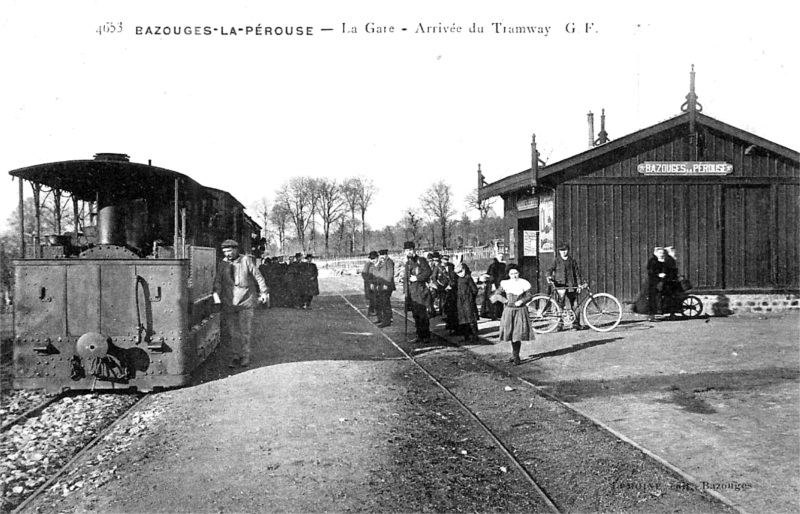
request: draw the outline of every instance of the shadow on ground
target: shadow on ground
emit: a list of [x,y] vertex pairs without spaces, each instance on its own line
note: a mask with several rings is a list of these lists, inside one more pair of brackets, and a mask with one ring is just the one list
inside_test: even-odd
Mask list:
[[695,393],[713,390],[720,391],[731,391],[748,390],[780,384],[790,381],[798,382],[800,378],[800,371],[791,368],[774,367],[752,370],[740,370],[657,376],[631,377],[608,380],[580,380],[559,382],[531,381],[537,385],[545,388],[552,394],[568,402],[576,402],[593,397],[603,397],[646,392],[671,392],[671,399],[663,401],[677,404],[694,412],[707,412],[702,405],[696,403],[693,397]]

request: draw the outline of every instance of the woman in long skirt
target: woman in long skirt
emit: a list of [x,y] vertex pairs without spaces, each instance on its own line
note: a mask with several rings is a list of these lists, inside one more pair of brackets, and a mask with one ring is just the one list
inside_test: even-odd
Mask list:
[[519,270],[517,266],[513,264],[507,267],[508,279],[501,282],[493,297],[493,301],[504,303],[504,307],[500,323],[499,340],[504,341],[510,341],[512,346],[512,357],[510,361],[516,365],[520,365],[520,357],[521,341],[533,340],[533,336],[530,329],[530,320],[527,307],[527,303],[532,299],[531,285],[527,280],[520,278]]
[[478,314],[476,300],[478,292],[478,287],[471,275],[470,268],[465,264],[461,263],[455,266],[455,272],[457,276],[457,286],[456,290],[457,298],[457,317],[465,343],[466,342],[478,343]]

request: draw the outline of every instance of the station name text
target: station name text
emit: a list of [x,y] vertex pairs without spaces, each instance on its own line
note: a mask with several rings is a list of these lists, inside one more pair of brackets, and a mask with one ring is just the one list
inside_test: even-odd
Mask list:
[[[590,22],[568,22],[558,27],[546,24],[516,24],[500,22],[491,22],[487,24],[474,23],[463,25],[455,23],[420,23],[404,27],[371,21],[361,24],[351,24],[344,22],[337,26],[320,27],[297,25],[265,25],[261,24],[236,26],[186,25],[154,25],[134,26],[133,33],[137,36],[313,36],[323,33],[335,33],[349,35],[384,35],[404,33],[422,35],[479,34],[510,35],[533,35],[543,37],[551,36],[557,32],[568,34],[589,33],[596,33],[595,24]],[[122,22],[102,24],[97,30],[97,34],[122,34]]]

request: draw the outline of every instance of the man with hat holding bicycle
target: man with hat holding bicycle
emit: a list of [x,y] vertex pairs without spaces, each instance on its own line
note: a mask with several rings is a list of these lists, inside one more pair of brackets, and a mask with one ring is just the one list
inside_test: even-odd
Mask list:
[[234,354],[230,367],[245,367],[249,365],[251,352],[252,323],[255,309],[259,302],[266,304],[268,291],[265,281],[253,256],[240,254],[238,243],[230,239],[222,242],[221,247],[224,258],[218,265],[213,287],[214,301],[222,305],[220,322],[221,334],[229,343]]
[[[579,288],[583,283],[579,266],[576,260],[570,256],[570,246],[565,243],[561,243],[558,248],[559,256],[555,257],[553,264],[550,269],[547,280],[551,287],[555,287],[558,293],[559,301],[564,308],[565,298],[570,302],[570,307],[575,313],[575,319],[573,323],[573,328],[577,330],[582,330],[580,319],[580,313],[578,309],[578,296]],[[558,331],[563,328],[563,322],[559,321]]]

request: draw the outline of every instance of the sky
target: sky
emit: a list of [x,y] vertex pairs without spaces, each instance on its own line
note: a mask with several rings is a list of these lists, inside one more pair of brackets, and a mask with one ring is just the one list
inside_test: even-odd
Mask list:
[[[606,110],[606,131],[613,140],[677,115],[688,93],[691,66],[696,70],[696,92],[704,114],[792,149],[800,149],[796,21],[790,2],[761,1],[744,9],[728,2],[673,1],[653,9],[646,2],[434,1],[160,1],[5,1],[0,17],[0,137],[0,225],[17,205],[17,185],[6,172],[21,167],[60,160],[89,159],[101,152],[126,153],[136,162],[147,162],[188,175],[201,184],[228,191],[247,207],[264,197],[271,200],[277,187],[293,176],[370,178],[378,190],[366,219],[373,229],[396,223],[409,208],[418,208],[421,193],[439,179],[451,185],[459,214],[466,209],[464,198],[476,185],[479,164],[488,183],[530,168],[532,134],[544,162],[554,163],[588,149],[587,112],[595,113],[595,132],[600,131],[600,112]],[[164,27],[196,28],[200,35],[165,34]],[[294,35],[274,35],[292,26]],[[516,27],[532,27],[532,32],[518,33]]]

